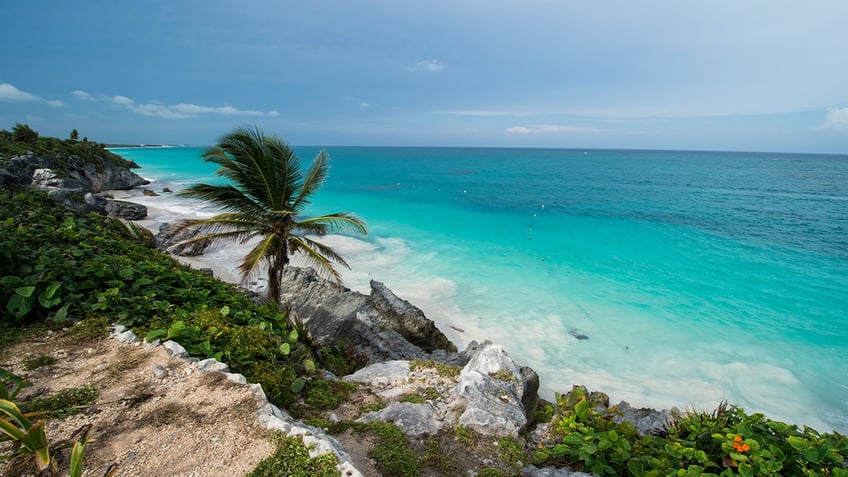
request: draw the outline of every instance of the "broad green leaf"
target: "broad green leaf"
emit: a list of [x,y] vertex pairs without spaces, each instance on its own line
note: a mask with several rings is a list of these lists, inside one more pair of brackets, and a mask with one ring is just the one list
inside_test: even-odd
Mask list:
[[308,374],[312,374],[317,370],[316,365],[314,361],[310,359],[307,359],[303,361],[303,365],[305,370]]
[[300,378],[299,378],[292,382],[291,387],[291,391],[296,394],[300,392],[304,388],[305,384],[306,384],[304,379]]
[[146,342],[151,342],[156,339],[167,335],[168,334],[167,330],[161,329],[151,330],[145,337],[144,340]]
[[284,343],[280,345],[279,350],[284,356],[288,356],[290,354],[291,350],[289,343]]
[[292,344],[297,342],[298,338],[298,333],[296,329],[293,329],[289,334],[287,341]]
[[70,304],[66,304],[58,310],[53,317],[53,322],[60,325],[65,323],[67,319],[67,315]]
[[49,446],[44,428],[44,420],[38,420],[27,432],[20,441],[22,446],[32,452],[36,457],[36,464],[40,471],[44,469],[50,464],[50,455]]
[[56,292],[61,286],[62,284],[59,282],[55,282],[48,286],[44,293],[45,298],[49,299],[53,298]]
[[223,318],[224,317],[228,316],[230,309],[227,305],[224,305],[220,310],[220,314]]
[[31,297],[34,292],[36,288],[35,286],[22,286],[24,287],[19,287],[15,289],[15,293],[20,296],[26,298],[27,298]]
[[131,278],[133,274],[133,270],[130,268],[124,268],[119,271],[118,274],[121,278],[128,279],[126,278]]
[[0,278],[0,286],[7,289],[11,288],[15,288],[21,285],[23,281],[20,277],[16,276],[5,276]]

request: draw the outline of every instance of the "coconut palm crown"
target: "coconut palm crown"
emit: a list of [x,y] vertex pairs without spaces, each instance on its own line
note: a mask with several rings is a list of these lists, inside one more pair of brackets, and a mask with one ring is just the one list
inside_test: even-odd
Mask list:
[[244,243],[259,238],[258,242],[243,258],[238,268],[244,284],[258,273],[261,265],[267,265],[268,281],[267,298],[279,305],[282,277],[291,255],[300,254],[319,272],[339,283],[341,279],[334,263],[350,268],[343,258],[330,247],[321,243],[314,238],[330,233],[352,233],[365,235],[367,231],[365,223],[352,213],[341,212],[315,217],[302,216],[315,193],[327,177],[329,156],[323,150],[316,156],[304,174],[294,151],[278,137],[264,135],[257,127],[242,127],[223,137],[217,145],[203,154],[204,161],[218,164],[217,174],[229,180],[224,184],[196,184],[181,191],[180,195],[207,201],[221,208],[223,212],[211,218],[188,221],[183,227],[198,230],[198,235],[190,241],[208,241],[230,240]]

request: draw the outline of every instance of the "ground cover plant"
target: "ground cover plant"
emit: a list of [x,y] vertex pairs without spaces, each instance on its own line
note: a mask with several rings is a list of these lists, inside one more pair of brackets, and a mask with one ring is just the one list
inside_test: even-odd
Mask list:
[[42,191],[14,190],[0,190],[0,297],[0,325],[11,329],[30,323],[48,323],[58,327],[70,321],[107,319],[131,327],[142,337],[154,332],[183,343],[195,356],[219,358],[253,382],[261,383],[272,402],[285,406],[295,398],[292,388],[304,388],[310,372],[316,369],[313,353],[287,318],[274,307],[257,304],[237,288],[182,265],[170,257],[126,239],[123,226],[115,220],[93,214],[84,216],[54,203]]
[[533,457],[537,464],[556,464],[609,476],[796,476],[848,476],[848,439],[837,433],[823,434],[812,429],[771,420],[760,414],[747,414],[740,408],[724,404],[712,412],[687,412],[676,416],[662,435],[639,435],[631,424],[614,422],[615,408],[606,409],[593,402],[584,388],[576,387],[572,392],[556,397],[556,408],[551,421],[552,444],[538,446]]

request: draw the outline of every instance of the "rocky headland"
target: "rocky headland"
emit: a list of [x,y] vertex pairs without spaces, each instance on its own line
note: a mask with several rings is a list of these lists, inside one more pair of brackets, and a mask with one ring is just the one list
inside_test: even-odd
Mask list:
[[[535,422],[534,414],[539,407],[539,377],[532,369],[515,363],[502,346],[490,342],[472,343],[461,352],[419,308],[397,296],[383,284],[372,279],[368,295],[345,288],[323,279],[310,269],[288,267],[283,284],[283,303],[301,320],[317,343],[328,347],[344,343],[365,359],[366,366],[347,376],[325,375],[328,379],[359,383],[361,393],[376,397],[385,406],[364,414],[341,410],[327,414],[328,421],[351,420],[363,423],[378,421],[392,423],[411,439],[445,434],[458,427],[472,430],[491,443],[502,437],[515,438],[522,434],[530,446],[550,444],[547,425]],[[130,189],[147,184],[146,180],[131,171],[131,163],[122,164],[103,158],[94,161],[77,157],[54,157],[29,153],[7,159],[0,170],[0,187],[16,185],[44,189],[57,202],[85,213],[94,212],[138,221],[148,215],[144,205],[114,200],[103,191]],[[284,411],[268,403],[257,384],[251,389],[260,401],[259,420],[265,427],[304,437],[315,455],[331,452],[337,456],[342,476],[372,475],[367,456],[360,451],[347,451],[346,447],[359,448],[362,444],[349,436],[332,437],[322,429],[299,422]],[[623,402],[616,406],[617,419],[628,420],[642,433],[658,432],[670,418],[668,412],[633,408]],[[203,258],[204,247],[180,248],[178,243],[186,238],[175,235],[173,226],[164,223],[154,241],[161,250]],[[226,364],[207,360],[197,363],[201,372],[224,372],[227,380],[237,385],[248,385],[243,377],[230,374]],[[542,476],[587,475],[559,469],[540,469],[521,462],[521,475]],[[470,453],[465,464],[468,469],[485,467],[494,458]],[[169,340],[161,345],[175,358],[187,359],[186,350]],[[601,393],[593,393],[593,404],[603,409],[609,408],[609,399]],[[121,341],[138,341],[124,331],[114,336]],[[154,375],[162,372],[159,368],[149,370]]]

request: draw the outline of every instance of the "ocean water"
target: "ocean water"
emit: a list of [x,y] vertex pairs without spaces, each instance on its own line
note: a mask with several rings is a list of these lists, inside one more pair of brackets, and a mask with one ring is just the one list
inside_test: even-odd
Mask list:
[[[354,211],[369,222],[368,238],[326,237],[353,266],[344,276],[346,286],[367,293],[370,278],[384,282],[400,296],[416,304],[461,348],[472,340],[489,339],[503,345],[517,362],[533,367],[541,376],[543,398],[579,383],[639,406],[712,409],[723,399],[774,418],[826,430],[848,430],[848,156],[751,153],[600,150],[331,147],[331,173],[309,212]],[[213,167],[200,161],[201,148],[115,149],[142,166],[141,175],[176,189],[192,182],[217,180]],[[200,205],[163,194],[155,206],[181,213],[198,209]],[[296,150],[307,163],[319,148],[301,147]]]

